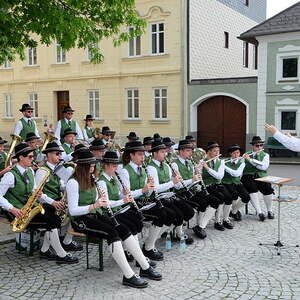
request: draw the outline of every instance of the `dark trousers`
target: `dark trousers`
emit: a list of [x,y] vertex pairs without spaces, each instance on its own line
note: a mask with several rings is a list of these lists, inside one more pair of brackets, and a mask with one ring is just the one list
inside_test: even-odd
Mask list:
[[264,195],[269,195],[273,194],[274,191],[270,183],[261,182],[254,180],[260,177],[254,175],[248,174],[242,176],[241,180],[244,186],[248,192],[249,194],[258,192],[258,191],[262,193]]
[[233,199],[233,200],[237,200],[239,196],[240,197],[242,202],[244,203],[248,203],[250,200],[250,196],[248,192],[245,187],[244,187],[242,183],[238,184],[224,184],[224,185],[228,191],[231,195]]
[[116,218],[118,222],[123,224],[128,227],[132,234],[135,235],[141,232],[143,227],[143,223],[139,218],[137,214],[133,209],[130,209],[125,212],[117,215],[116,214]]
[[221,204],[230,205],[232,204],[233,198],[230,193],[224,185],[220,184],[215,184],[207,186],[208,193],[215,197],[219,200],[219,205]]

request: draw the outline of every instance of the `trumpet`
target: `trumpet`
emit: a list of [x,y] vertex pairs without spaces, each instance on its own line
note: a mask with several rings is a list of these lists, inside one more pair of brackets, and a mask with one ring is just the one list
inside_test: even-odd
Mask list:
[[5,162],[5,168],[9,166],[11,164],[11,160],[14,149],[16,145],[22,141],[22,138],[21,137],[17,135],[11,134],[10,136],[12,137],[12,141],[10,145],[10,146]]

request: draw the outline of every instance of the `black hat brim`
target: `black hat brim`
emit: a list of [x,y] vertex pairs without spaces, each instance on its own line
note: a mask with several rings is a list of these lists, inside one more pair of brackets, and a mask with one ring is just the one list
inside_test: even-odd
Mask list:
[[28,142],[34,140],[38,140],[41,138],[37,136],[33,136],[24,140],[26,141],[24,142]]
[[140,146],[138,147],[127,147],[127,148],[125,147],[124,151],[127,152],[132,153],[130,152],[145,151],[147,150],[143,147],[145,146]]
[[34,152],[34,148],[33,150],[32,148],[28,146],[29,147],[26,147],[19,151],[15,153],[13,157],[12,158],[14,159],[20,156],[20,155],[32,152]]
[[252,145],[259,144],[263,144],[266,142],[262,140],[256,140],[258,141],[253,141],[249,143]]
[[155,152],[160,150],[167,149],[167,146],[164,144],[162,144],[155,147],[153,147],[148,151],[151,152]]
[[87,164],[85,165],[95,164],[97,161],[98,160],[94,157],[91,157],[83,159],[78,159],[75,161],[77,164],[82,165]]
[[117,164],[115,165],[119,164],[123,164],[122,163],[119,159],[103,158],[101,159],[102,163],[111,164]]
[[69,131],[69,132],[63,134],[62,137],[63,138],[68,135],[70,134],[74,134],[76,137],[77,133],[78,132],[73,131]]
[[0,145],[3,144],[7,143],[7,141],[5,140],[0,140]]
[[91,151],[104,150],[105,149],[105,145],[101,146],[90,146],[89,149]]
[[234,146],[236,147],[232,147],[228,148],[228,153],[231,153],[237,150],[243,151],[242,150],[242,148],[238,146]]
[[46,154],[52,152],[62,152],[60,153],[65,152],[63,150],[58,147],[52,147],[54,148],[49,148],[42,151],[43,154]]

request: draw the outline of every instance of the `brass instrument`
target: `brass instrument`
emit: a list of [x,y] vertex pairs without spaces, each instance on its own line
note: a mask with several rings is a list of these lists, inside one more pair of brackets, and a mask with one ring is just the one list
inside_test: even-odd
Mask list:
[[37,199],[38,201],[39,194],[43,189],[50,175],[50,170],[46,169],[48,168],[41,167],[40,169],[44,170],[47,174],[40,183],[38,187],[33,191],[26,204],[21,208],[22,216],[23,217],[17,218],[17,217],[13,220],[11,224],[13,232],[23,232],[27,227],[31,220],[39,213],[44,214],[45,212],[44,208],[43,208],[42,204],[40,204],[36,205]]
[[12,137],[12,141],[10,145],[9,152],[8,150],[7,156],[5,162],[5,168],[9,166],[10,164],[11,159],[15,146],[22,141],[22,138],[21,137],[17,135],[11,134],[10,136]]
[[108,150],[114,151],[123,152],[124,150],[121,146],[116,143],[115,142],[113,139],[109,139],[107,143],[108,144],[112,144],[112,146],[108,147]]
[[49,132],[44,132],[45,136],[45,139],[43,144],[40,150],[41,152],[45,150],[48,143],[52,142],[58,139],[51,133]]
[[201,160],[203,160],[206,155],[206,152],[201,148],[196,148],[193,152],[192,156],[192,160],[196,163],[194,164],[198,164]]
[[204,190],[206,196],[210,194],[209,193],[205,184],[201,175],[201,173],[199,169],[198,168],[198,167],[192,157],[191,160],[191,161],[193,165],[195,170],[195,174],[200,175],[200,182],[199,182],[201,186],[202,190]]
[[62,198],[60,201],[63,202],[64,206],[64,208],[60,210],[56,210],[56,215],[60,218],[61,222],[61,226],[63,226],[67,224],[68,218],[68,208],[67,195],[65,191]]
[[96,139],[101,139],[102,137],[101,129],[99,128],[95,128],[94,130],[93,137]]

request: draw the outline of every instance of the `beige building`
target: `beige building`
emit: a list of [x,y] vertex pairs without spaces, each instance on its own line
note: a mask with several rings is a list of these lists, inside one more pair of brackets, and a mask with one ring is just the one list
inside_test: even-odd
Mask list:
[[56,125],[57,120],[64,105],[69,104],[76,111],[74,117],[83,127],[85,114],[91,114],[96,118],[95,127],[100,127],[107,125],[117,131],[117,136],[126,136],[129,131],[135,131],[141,137],[158,132],[162,135],[177,138],[185,133],[184,122],[184,82],[183,78],[184,68],[183,54],[185,50],[183,34],[185,29],[183,0],[136,0],[137,10],[141,17],[147,21],[146,32],[140,37],[123,44],[119,48],[114,48],[111,40],[103,40],[99,46],[102,50],[104,55],[104,61],[100,64],[94,64],[89,61],[89,51],[75,48],[65,53],[58,45],[54,44],[48,47],[40,46],[35,49],[28,49],[26,60],[4,64],[0,70],[0,93],[2,97],[0,112],[0,135],[6,138],[13,130],[15,122],[22,116],[19,110],[22,103],[30,103],[35,109],[35,116],[40,132],[44,131],[44,123]]

